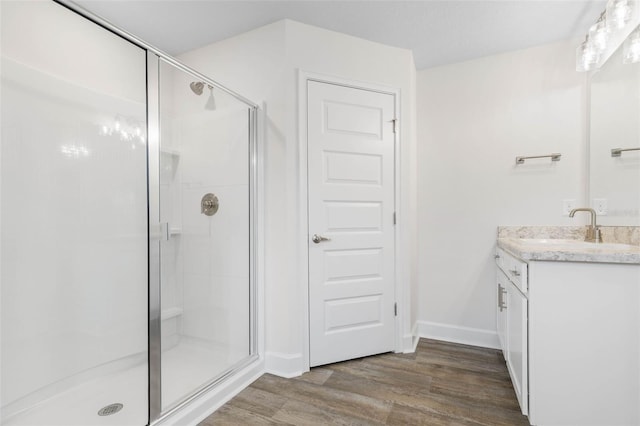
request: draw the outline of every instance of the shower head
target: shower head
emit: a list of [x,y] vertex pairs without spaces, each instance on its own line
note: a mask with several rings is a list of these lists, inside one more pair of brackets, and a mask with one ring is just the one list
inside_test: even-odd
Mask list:
[[205,83],[203,82],[191,82],[190,85],[191,90],[197,95],[201,95],[203,92],[204,87]]
[[[206,84],[210,91],[210,95],[205,105],[205,109],[210,110],[215,110],[216,108],[215,98],[213,96],[213,86]],[[191,82],[190,85],[191,90],[198,96],[202,95],[204,88],[206,83],[202,82]]]

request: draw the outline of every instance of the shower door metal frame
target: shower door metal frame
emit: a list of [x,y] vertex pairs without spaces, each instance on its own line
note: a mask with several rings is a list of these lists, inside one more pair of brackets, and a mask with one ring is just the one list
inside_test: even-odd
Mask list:
[[173,60],[148,52],[147,59],[148,122],[149,220],[149,379],[150,386],[149,393],[150,424],[162,421],[240,370],[258,359],[257,322],[256,248],[257,202],[257,106],[249,104],[241,98],[248,108],[247,124],[248,122],[249,164],[249,271],[249,327],[249,356],[195,390],[192,394],[164,412],[162,410],[161,373],[161,289],[161,242],[166,239],[161,225],[159,183],[160,164],[161,126],[159,95],[160,89],[160,63],[164,62],[208,84],[216,84],[208,78]]
[[148,265],[149,269],[148,298],[148,341],[149,425],[159,418],[162,408],[161,354],[162,348],[161,339],[161,248],[160,203],[160,140],[159,57],[153,53],[147,51],[147,157],[148,201]]
[[[183,64],[176,59],[69,0],[52,0],[147,51],[147,168],[148,190],[148,250],[149,272],[148,293],[149,301],[148,312],[149,424],[153,424],[161,421],[212,389],[218,384],[259,359],[258,351],[257,256],[257,230],[258,178],[257,133],[258,105],[241,95]],[[250,242],[249,265],[249,327],[249,356],[196,390],[189,396],[166,412],[162,412],[161,371],[161,308],[160,245],[162,240],[160,220],[160,139],[159,68],[160,60],[165,62],[203,82],[228,94],[245,104],[248,108],[249,164],[249,234]]]

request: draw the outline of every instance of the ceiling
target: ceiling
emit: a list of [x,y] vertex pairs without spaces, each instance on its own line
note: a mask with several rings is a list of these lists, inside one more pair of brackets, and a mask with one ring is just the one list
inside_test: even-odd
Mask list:
[[317,0],[280,1],[270,0],[255,1],[183,0],[75,0],[80,5],[160,49],[175,55],[230,37],[285,18],[359,37],[384,44],[413,50],[416,68],[422,69],[566,39],[582,37],[605,7],[606,0],[465,0],[436,1],[432,0],[409,1],[397,0],[349,0],[345,1]]

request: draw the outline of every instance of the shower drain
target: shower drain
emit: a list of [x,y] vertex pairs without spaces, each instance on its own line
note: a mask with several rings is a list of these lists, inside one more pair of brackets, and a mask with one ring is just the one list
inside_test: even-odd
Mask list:
[[123,404],[119,403],[113,403],[100,409],[97,414],[100,416],[108,416],[114,414],[118,412],[123,408]]

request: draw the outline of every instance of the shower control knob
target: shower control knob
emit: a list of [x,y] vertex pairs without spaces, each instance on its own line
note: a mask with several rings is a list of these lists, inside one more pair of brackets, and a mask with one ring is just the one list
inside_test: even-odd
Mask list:
[[215,195],[211,193],[206,193],[203,197],[201,201],[201,213],[210,216],[214,215],[218,211],[219,207],[219,200]]
[[312,241],[317,244],[323,241],[330,241],[330,239],[319,235],[318,234],[314,234],[312,237]]

